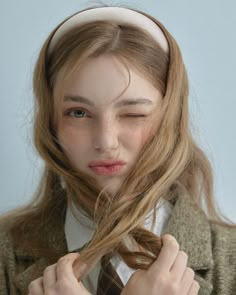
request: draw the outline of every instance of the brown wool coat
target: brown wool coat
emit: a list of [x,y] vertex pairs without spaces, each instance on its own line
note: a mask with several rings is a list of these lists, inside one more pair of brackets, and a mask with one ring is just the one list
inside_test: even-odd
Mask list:
[[[199,282],[200,286],[199,295],[236,295],[236,229],[226,229],[221,226],[211,224],[207,221],[202,212],[191,199],[185,196],[181,196],[177,200],[174,207],[165,232],[173,235],[179,243],[180,249],[186,252],[188,256],[188,266],[192,268],[195,272],[195,279]],[[35,279],[41,276],[46,266],[52,264],[44,257],[25,251],[22,247],[13,245],[10,235],[0,226],[0,295],[23,295],[28,294],[27,290],[30,282]],[[35,234],[46,245],[62,256],[66,254],[67,250],[64,232],[64,226],[65,210],[56,208],[43,230],[35,228],[28,230],[28,235],[35,239]]]

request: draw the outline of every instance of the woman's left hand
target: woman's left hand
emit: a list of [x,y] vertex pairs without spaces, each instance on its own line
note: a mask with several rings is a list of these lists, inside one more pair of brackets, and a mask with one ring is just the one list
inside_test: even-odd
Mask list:
[[67,294],[74,295],[91,295],[87,289],[83,286],[82,282],[79,282],[76,277],[73,270],[73,264],[78,257],[79,257],[79,253],[70,253],[60,258],[57,263],[54,264],[47,267],[44,271],[43,277],[38,278],[30,283],[28,288],[29,292],[28,295],[43,295],[47,294],[54,295],[63,295]]

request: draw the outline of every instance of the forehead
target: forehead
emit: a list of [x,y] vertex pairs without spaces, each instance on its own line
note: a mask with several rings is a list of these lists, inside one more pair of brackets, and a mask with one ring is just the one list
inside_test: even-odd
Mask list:
[[[64,97],[70,97],[77,96],[89,98],[95,106],[112,103],[125,97],[147,97],[152,100],[155,100],[159,92],[144,75],[135,68],[127,64],[124,65],[118,58],[110,55],[104,55],[94,58],[90,58],[86,60],[70,74],[69,78],[64,82]],[[129,72],[130,74],[130,81],[129,78]]]

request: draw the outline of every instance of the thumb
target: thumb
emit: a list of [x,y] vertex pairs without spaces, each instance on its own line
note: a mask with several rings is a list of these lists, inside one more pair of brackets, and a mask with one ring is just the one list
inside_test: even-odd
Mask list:
[[101,256],[98,256],[94,262],[90,265],[89,265],[85,263],[81,260],[80,255],[74,262],[73,266],[73,270],[75,275],[78,280],[82,280],[84,277],[88,275],[88,274],[93,268],[97,263],[100,260]]
[[73,271],[75,275],[75,276],[80,282],[90,271],[91,267],[89,267],[89,265],[83,262],[80,258],[80,254],[78,253],[79,254],[76,260],[74,261],[73,266]]

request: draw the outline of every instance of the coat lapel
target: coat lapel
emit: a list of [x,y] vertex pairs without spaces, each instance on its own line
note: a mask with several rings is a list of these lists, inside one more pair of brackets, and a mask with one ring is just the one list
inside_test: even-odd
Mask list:
[[185,251],[188,256],[188,267],[192,268],[195,272],[195,278],[200,285],[199,295],[206,295],[211,294],[213,287],[211,283],[205,279],[207,273],[213,266],[212,244],[211,239],[211,232],[209,222],[203,212],[195,202],[187,195],[183,194],[177,198],[167,225],[163,233],[163,235],[167,233],[173,235],[179,243],[181,250]]
[[[44,269],[49,265],[48,260],[44,258],[41,258],[34,263],[25,270],[16,276],[14,281],[17,288],[21,292],[18,294],[28,294],[28,287],[31,281],[32,281],[42,276]],[[23,260],[24,258],[22,257],[21,259]],[[23,263],[25,262],[23,261],[22,261]]]
[[26,236],[34,240],[39,241],[39,244],[44,246],[46,249],[50,249],[53,253],[51,257],[44,255],[36,250],[32,251],[28,249],[27,250],[19,243],[15,249],[16,265],[21,267],[17,272],[18,272],[14,280],[16,286],[20,292],[19,294],[28,294],[28,286],[30,282],[42,276],[44,271],[46,267],[54,263],[61,257],[67,254],[68,252],[67,246],[64,233],[64,229],[65,211],[66,205],[65,203],[53,209],[50,216],[48,220],[47,220],[42,216],[43,221],[41,225],[29,225],[26,231]]

